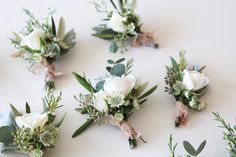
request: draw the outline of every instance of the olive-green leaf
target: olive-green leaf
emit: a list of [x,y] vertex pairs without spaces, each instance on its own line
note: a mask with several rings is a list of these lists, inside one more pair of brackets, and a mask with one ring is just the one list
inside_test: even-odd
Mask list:
[[72,136],[72,138],[74,138],[78,136],[79,135],[89,127],[94,121],[94,119],[88,119],[83,125],[76,130]]
[[74,72],[73,73],[74,76],[80,84],[91,93],[97,92],[96,91],[92,86],[85,78]]
[[113,34],[92,34],[93,36],[101,38],[106,40],[110,40],[114,38],[115,35]]
[[60,17],[58,29],[57,36],[60,40],[63,40],[64,39],[65,31],[65,22],[63,17]]
[[185,149],[190,155],[195,156],[196,152],[196,151],[192,145],[187,141],[184,141],[183,144]]
[[141,84],[138,89],[133,89],[131,95],[135,97],[137,97],[144,92],[144,91],[147,87],[149,82],[144,82],[146,83]]
[[48,26],[52,34],[56,36],[56,28],[54,20],[52,16],[50,15],[48,19]]
[[14,132],[15,131],[13,127],[9,126],[3,126],[1,127],[0,128],[0,143],[6,143],[4,144],[11,143],[13,140],[12,132]]
[[56,127],[60,127],[65,118],[67,113],[64,113],[63,117],[56,123]]
[[27,101],[25,107],[26,105],[26,113],[31,113],[31,110],[29,105]]
[[156,85],[150,89],[141,96],[138,98],[140,100],[150,95],[151,94],[157,89],[158,85]]
[[22,116],[22,115],[11,103],[10,105],[11,109],[15,116]]
[[116,63],[120,63],[124,61],[125,59],[126,58],[122,58],[118,60],[117,59]]
[[206,140],[204,140],[199,146],[196,153],[196,156],[199,155],[206,145]]

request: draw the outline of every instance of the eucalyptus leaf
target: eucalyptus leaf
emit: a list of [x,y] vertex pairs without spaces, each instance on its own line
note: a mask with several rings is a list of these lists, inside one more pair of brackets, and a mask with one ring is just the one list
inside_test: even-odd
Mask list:
[[103,86],[105,82],[105,80],[103,80],[99,82],[96,84],[96,90],[99,91],[103,89]]
[[13,127],[9,126],[4,126],[0,127],[0,142],[5,144],[10,143],[12,142],[14,137],[13,138],[12,134],[15,130]]
[[234,125],[234,129],[236,132],[236,125]]
[[85,78],[74,72],[73,73],[74,76],[80,84],[91,93],[97,92],[96,91],[92,86]]
[[114,75],[120,77],[125,73],[125,65],[121,64],[116,64],[116,65],[112,67],[110,71],[111,75]]
[[116,63],[112,60],[110,59],[106,61],[108,62],[106,63],[111,64],[112,64]]
[[116,53],[119,48],[117,44],[114,42],[111,43],[109,48],[110,52],[115,53]]
[[106,69],[110,74],[111,68],[111,67],[106,67]]
[[195,156],[196,155],[196,151],[192,145],[187,141],[184,141],[183,144],[185,149],[190,155]]

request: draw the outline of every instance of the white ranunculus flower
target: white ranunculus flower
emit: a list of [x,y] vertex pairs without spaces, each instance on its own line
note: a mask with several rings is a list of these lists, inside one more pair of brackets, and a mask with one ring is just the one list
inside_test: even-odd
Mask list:
[[112,16],[109,21],[108,20],[107,26],[111,28],[113,31],[122,33],[126,31],[126,27],[123,22],[123,18],[118,12],[114,11],[113,10]]
[[42,30],[38,30],[36,29],[27,36],[22,38],[20,45],[22,46],[26,46],[32,49],[33,50],[40,50],[41,48],[41,39],[39,38],[43,38],[43,34]]
[[22,128],[23,126],[29,128],[33,129],[42,128],[48,120],[48,116],[47,113],[42,114],[34,113],[28,113],[30,114],[25,114],[22,116],[20,116],[16,117],[16,123],[18,127]]
[[111,95],[115,92],[117,92],[121,93],[126,97],[132,90],[135,84],[136,80],[136,78],[134,76],[130,75],[129,76],[115,77],[114,77],[110,79],[106,80],[103,87],[104,87],[104,91],[108,94]]
[[184,74],[183,80],[183,84],[185,85],[188,90],[197,90],[201,89],[209,84],[209,78],[204,75],[205,74],[198,72],[200,71],[192,71],[184,70],[183,74]]
[[127,2],[124,4],[124,8],[127,9],[133,10],[134,9],[137,7],[137,0],[124,0]]
[[105,100],[107,96],[105,92],[102,90],[101,90],[93,95],[95,96],[94,100],[94,104],[93,104],[96,109],[101,112],[105,111],[106,113],[108,110],[108,106]]

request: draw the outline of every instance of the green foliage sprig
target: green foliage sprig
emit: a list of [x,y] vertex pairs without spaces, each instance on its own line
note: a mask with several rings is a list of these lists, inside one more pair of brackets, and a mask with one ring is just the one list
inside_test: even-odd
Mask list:
[[223,139],[227,141],[228,142],[227,145],[227,150],[229,151],[230,157],[236,157],[236,124],[233,128],[229,123],[228,125],[222,117],[221,117],[219,113],[214,113],[213,111],[214,119],[214,120],[220,123],[221,125],[218,127],[225,129],[226,131],[227,132],[223,132],[224,136]]
[[[199,146],[196,150],[192,145],[192,144],[187,141],[185,141],[184,140],[183,145],[185,149],[188,154],[183,156],[190,157],[197,157],[202,151],[205,148],[206,144],[206,140],[204,140]],[[176,155],[175,151],[177,146],[177,142],[175,145],[173,142],[173,137],[174,136],[170,135],[168,144],[170,151],[171,155],[170,153],[170,157],[182,157],[182,155]]]

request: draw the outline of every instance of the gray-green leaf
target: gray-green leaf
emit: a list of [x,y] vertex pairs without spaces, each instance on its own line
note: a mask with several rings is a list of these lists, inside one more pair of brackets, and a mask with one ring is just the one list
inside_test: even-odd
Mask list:
[[15,131],[13,127],[9,126],[3,126],[1,127],[0,128],[0,142],[5,144],[10,143],[13,141],[12,131],[13,133]]
[[125,65],[121,64],[117,64],[113,67],[112,67],[110,71],[111,75],[113,75],[121,77],[125,72]]
[[115,42],[113,42],[111,43],[109,48],[110,52],[115,53],[116,53],[119,47],[118,46]]
[[187,141],[184,141],[183,144],[185,149],[190,155],[195,156],[196,152],[196,151],[192,145]]
[[206,140],[204,140],[199,146],[196,153],[196,156],[199,155],[206,145]]

